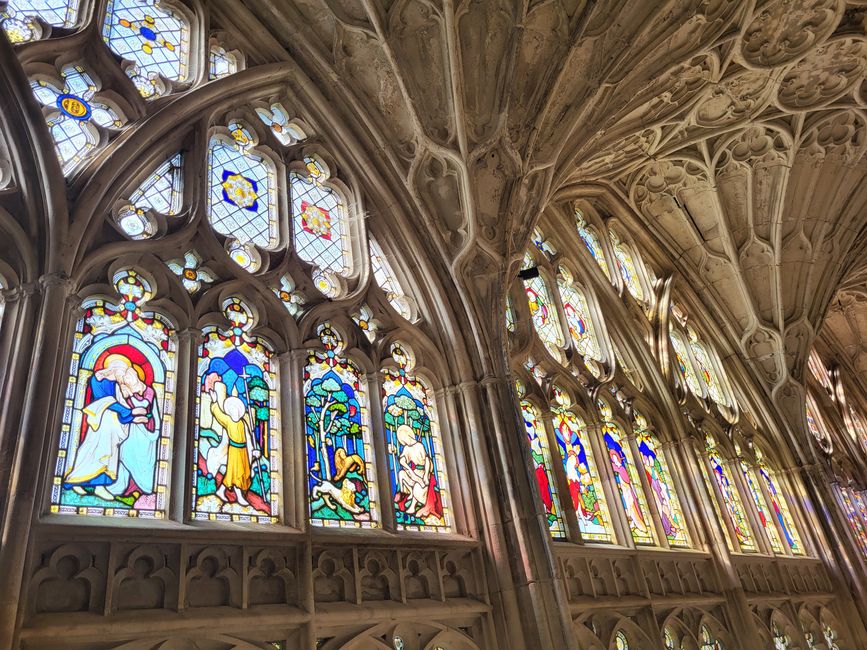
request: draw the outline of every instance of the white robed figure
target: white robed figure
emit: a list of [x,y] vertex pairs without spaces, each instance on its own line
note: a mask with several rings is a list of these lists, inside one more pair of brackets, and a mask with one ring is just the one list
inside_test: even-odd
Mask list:
[[111,354],[106,360],[103,369],[96,371],[90,381],[91,401],[82,409],[87,417],[87,432],[76,452],[74,460],[64,479],[64,485],[80,495],[86,494],[85,487],[92,487],[96,496],[111,502],[129,490],[131,478],[142,493],[153,493],[155,476],[156,447],[159,434],[159,415],[153,388],[147,385],[139,374],[141,370],[123,355]]

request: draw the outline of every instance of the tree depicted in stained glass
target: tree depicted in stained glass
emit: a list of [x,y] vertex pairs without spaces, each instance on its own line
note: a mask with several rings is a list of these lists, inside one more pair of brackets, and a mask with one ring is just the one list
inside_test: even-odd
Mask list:
[[614,231],[610,231],[610,237],[616,263],[625,286],[629,292],[637,301],[644,302],[644,291],[638,273],[632,253],[628,246],[621,242]]
[[181,211],[183,204],[183,181],[182,170],[183,158],[181,153],[177,153],[155,167],[129,197],[127,201],[115,214],[115,222],[130,239],[139,240],[151,238],[157,233],[157,221],[154,213],[169,217],[175,216]]
[[60,440],[51,495],[51,512],[98,516],[164,518],[167,504],[166,496],[174,415],[175,367],[176,342],[174,328],[161,314],[143,310],[144,305],[153,295],[148,281],[132,268],[124,268],[114,275],[113,281],[119,300],[96,298],[83,302],[84,314],[77,324],[73,339],[71,367],[65,396]]
[[292,171],[289,176],[292,199],[294,238],[295,249],[300,258],[323,270],[346,276],[351,273],[352,267],[346,206],[339,193],[327,184],[331,173],[328,167],[319,157],[309,156],[304,159],[305,171]]
[[576,223],[579,236],[593,258],[609,280],[611,279],[610,273],[600,239],[595,229],[586,223],[582,213],[576,210]]
[[42,77],[31,79],[31,88],[37,100],[45,107],[45,117],[64,174],[69,175],[101,144],[101,136],[98,127],[115,130],[123,126],[126,119],[112,107],[95,99],[100,85],[82,65],[68,65],[61,70],[62,86]]
[[4,10],[0,12],[0,23],[10,42],[14,44],[30,42],[44,38],[47,34],[43,25],[53,28],[69,29],[76,25],[79,12],[79,0],[9,0]]
[[214,326],[206,328],[199,352],[192,491],[193,519],[271,523],[278,521],[278,503],[280,458],[277,395],[277,376],[272,349],[262,339],[249,335],[256,319],[251,308],[239,298],[233,297],[224,301],[223,312],[231,326],[226,332]]
[[636,544],[654,544],[652,528],[652,523],[628,442],[618,425],[611,421],[611,411],[607,405],[600,404],[604,422],[602,430],[611,465],[632,536]]
[[241,122],[234,122],[229,125],[230,138],[219,133],[210,139],[208,170],[209,181],[208,204],[208,220],[217,233],[236,239],[243,244],[251,244],[266,249],[275,249],[279,240],[279,221],[277,215],[277,195],[274,166],[270,160],[255,153],[256,138],[253,132]]
[[735,532],[738,542],[743,550],[755,551],[756,547],[736,488],[730,481],[714,439],[708,436],[706,443],[706,450],[713,476],[724,506]]
[[560,267],[558,275],[558,287],[571,340],[576,350],[584,357],[602,361],[601,350],[585,296],[573,283],[571,273],[564,267]]
[[390,348],[396,367],[386,367],[383,372],[382,403],[386,435],[391,486],[397,527],[403,530],[449,532],[453,525],[442,440],[434,401],[430,390],[421,379],[412,372],[415,362],[412,350],[396,342]]
[[782,553],[783,549],[777,529],[773,522],[769,517],[767,503],[764,495],[752,469],[747,465],[745,461],[741,460],[739,462],[752,498],[757,510],[760,522],[767,535],[773,551],[777,553]]
[[178,12],[171,9],[159,0],[109,0],[102,31],[103,40],[114,53],[132,64],[125,70],[142,96],[149,99],[165,94],[168,89],[161,78],[176,82],[182,82],[188,79],[190,27],[186,19]]
[[320,326],[318,331],[324,350],[310,350],[303,377],[307,476],[310,520],[313,525],[370,528],[379,526],[379,518],[367,400],[360,372],[352,362],[340,355],[344,344],[338,332],[327,323]]
[[559,497],[554,482],[552,467],[552,461],[543,422],[538,408],[528,400],[521,400],[520,404],[529,443],[535,478],[551,535],[556,539],[565,539],[566,533]]
[[804,552],[802,543],[787,503],[785,496],[779,493],[775,482],[768,466],[761,458],[758,464],[758,471],[765,484],[774,515],[782,531],[786,542],[793,554],[802,555]]
[[656,438],[649,429],[646,419],[636,411],[634,415],[636,441],[648,482],[659,512],[664,533],[672,546],[688,547],[690,542],[681,506],[664,456],[658,445]]
[[377,285],[382,289],[390,305],[406,320],[413,320],[415,315],[414,302],[406,293],[402,287],[386,255],[376,239],[372,235],[369,239],[369,251],[371,267]]
[[586,424],[569,408],[571,404],[568,396],[561,390],[554,388],[555,403],[551,407],[553,428],[555,432],[568,484],[571,501],[577,517],[581,536],[586,540],[612,542],[613,538],[607,504],[598,473],[592,450],[588,444]]

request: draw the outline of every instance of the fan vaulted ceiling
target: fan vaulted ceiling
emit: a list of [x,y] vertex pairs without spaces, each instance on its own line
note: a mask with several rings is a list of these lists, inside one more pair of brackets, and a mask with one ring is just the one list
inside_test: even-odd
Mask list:
[[768,388],[776,391],[800,376],[806,355],[832,303],[828,328],[858,368],[867,368],[865,291],[865,128],[867,101],[867,3],[863,0],[664,0],[544,0],[296,0],[292,2],[219,0],[216,9],[251,45],[250,58],[257,62],[293,59],[316,79],[329,101],[346,115],[347,125],[375,146],[382,179],[398,188],[435,238],[434,244],[459,276],[470,264],[477,276],[483,250],[501,275],[515,258],[541,210],[568,187],[591,185],[633,208],[635,230],[650,233],[670,256],[669,262],[704,297]]

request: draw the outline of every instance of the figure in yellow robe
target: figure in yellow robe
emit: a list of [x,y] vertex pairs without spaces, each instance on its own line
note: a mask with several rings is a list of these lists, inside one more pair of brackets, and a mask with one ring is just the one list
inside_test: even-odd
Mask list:
[[211,391],[211,404],[210,409],[212,417],[224,430],[228,439],[226,450],[226,468],[222,482],[215,494],[222,500],[226,501],[226,489],[232,489],[239,504],[244,506],[249,505],[243,493],[251,488],[251,461],[259,456],[259,451],[253,448],[252,443],[248,435],[249,429],[245,418],[246,408],[242,400],[235,396],[225,396],[226,389],[222,382],[218,382]]

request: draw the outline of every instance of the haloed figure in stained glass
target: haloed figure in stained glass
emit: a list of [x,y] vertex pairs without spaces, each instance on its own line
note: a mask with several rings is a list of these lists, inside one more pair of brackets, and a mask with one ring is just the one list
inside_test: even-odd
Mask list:
[[[158,472],[158,461],[167,459],[168,440],[163,430],[167,402],[166,385],[172,382],[174,355],[173,332],[158,315],[142,312],[139,307],[151,296],[150,285],[131,268],[115,274],[115,287],[123,298],[118,305],[99,299],[85,302],[85,314],[77,327],[73,352],[72,401],[65,410],[52,511],[88,514],[149,514],[156,517],[163,510],[164,472]],[[159,501],[156,493],[161,483]]]

